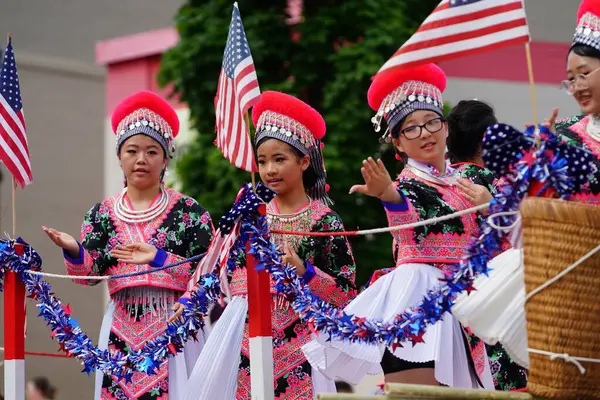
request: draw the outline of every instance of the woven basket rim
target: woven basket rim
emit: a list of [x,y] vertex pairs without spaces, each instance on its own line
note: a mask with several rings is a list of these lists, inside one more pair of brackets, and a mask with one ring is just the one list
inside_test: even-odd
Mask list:
[[546,220],[556,222],[564,222],[594,228],[600,228],[600,207],[576,202],[558,199],[531,197],[523,200],[520,209],[521,215],[523,219],[534,218],[538,220]]

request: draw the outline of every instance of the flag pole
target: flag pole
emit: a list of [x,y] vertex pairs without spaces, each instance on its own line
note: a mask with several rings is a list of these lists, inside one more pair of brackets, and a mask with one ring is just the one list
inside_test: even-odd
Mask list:
[[[4,381],[5,395],[7,400],[25,400],[25,377],[24,358],[25,336],[25,313],[26,309],[25,296],[25,287],[23,282],[17,273],[10,271],[6,271],[4,281],[5,286],[4,293],[4,329],[5,335],[4,340],[5,352],[4,357],[5,361],[4,368]],[[12,177],[12,239],[16,240],[16,187],[17,183],[13,175]],[[24,250],[22,244],[15,244],[14,249],[17,255],[22,255]],[[10,43],[10,32],[7,35],[7,42]]]
[[[274,400],[274,380],[271,306],[272,300],[270,292],[270,277],[265,269],[257,270],[258,263],[251,251],[249,240],[246,245],[246,266],[248,301],[248,325],[249,348],[251,393],[253,400]],[[263,203],[259,208],[259,212],[262,216],[266,216],[266,207]]]
[[[251,374],[251,394],[253,400],[274,400],[274,382],[272,336],[270,277],[265,269],[257,270],[257,261],[250,251],[250,242],[246,246],[246,266],[248,299],[250,368]],[[245,113],[245,121],[248,133],[251,137],[249,114]],[[260,205],[259,212],[262,216],[266,216],[266,205]],[[254,171],[251,175],[253,191],[256,185]]]
[[[251,140],[250,120],[249,117],[249,112],[246,112],[245,115],[245,122],[248,133],[249,134]],[[255,172],[251,172],[251,180],[253,191],[256,186]],[[252,144],[252,139],[251,142]]]
[[[6,271],[5,278],[4,311],[5,355],[4,383],[7,400],[24,400],[25,380],[24,356],[25,340],[25,326],[26,314],[25,287],[23,282],[17,273],[10,271]],[[16,180],[12,176],[12,230],[13,240],[16,240]],[[22,255],[24,250],[22,245],[15,243],[14,250],[18,255]]]
[[525,48],[527,64],[528,73],[530,88],[530,94],[532,105],[532,111],[534,126],[538,126],[539,122],[537,110],[537,106],[535,86],[533,68],[531,52],[530,46],[530,42],[525,43]]
[[16,239],[16,217],[17,219],[16,212],[16,187],[17,183],[14,177],[12,177],[12,195],[11,199],[12,203],[12,240]]

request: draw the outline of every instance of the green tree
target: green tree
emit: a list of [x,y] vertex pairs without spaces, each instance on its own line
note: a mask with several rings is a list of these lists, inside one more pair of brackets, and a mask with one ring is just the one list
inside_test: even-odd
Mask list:
[[[352,184],[361,182],[360,168],[362,160],[369,156],[382,156],[390,171],[398,171],[390,146],[381,146],[370,122],[373,112],[366,103],[366,94],[372,77],[391,54],[399,47],[437,4],[435,0],[303,0],[303,22],[292,27],[287,24],[287,1],[241,0],[239,6],[262,90],[280,90],[303,99],[323,114],[328,126],[324,150],[331,196],[336,202],[335,209],[341,216],[348,230],[373,228],[387,225],[386,217],[378,200],[358,195],[347,195]],[[180,10],[176,18],[176,25],[181,38],[180,43],[163,56],[159,79],[162,84],[173,84],[174,90],[189,107],[193,124],[199,135],[187,154],[178,162],[176,169],[186,193],[195,197],[217,217],[227,210],[242,182],[250,180],[248,174],[233,168],[214,146],[214,111],[213,104],[231,13],[231,2],[223,0],[189,0]],[[364,284],[373,270],[392,266],[391,236],[386,234],[373,237],[359,237],[350,239],[358,266],[357,283]]]

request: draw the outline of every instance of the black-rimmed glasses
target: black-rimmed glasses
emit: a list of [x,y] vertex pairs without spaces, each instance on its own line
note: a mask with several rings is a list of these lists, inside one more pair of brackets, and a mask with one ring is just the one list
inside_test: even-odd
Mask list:
[[422,125],[415,125],[407,127],[403,129],[399,132],[400,135],[404,135],[405,139],[412,140],[419,138],[422,134],[422,130],[425,129],[431,133],[435,133],[441,130],[445,121],[445,118],[435,118],[428,121]]

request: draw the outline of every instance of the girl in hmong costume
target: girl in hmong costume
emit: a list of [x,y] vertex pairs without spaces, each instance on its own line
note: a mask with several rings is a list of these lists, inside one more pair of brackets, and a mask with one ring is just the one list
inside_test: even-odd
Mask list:
[[[256,127],[256,152],[261,180],[278,195],[267,205],[268,226],[273,230],[324,232],[338,232],[344,229],[340,217],[329,208],[330,201],[326,193],[326,178],[320,146],[325,132],[325,123],[317,111],[294,97],[279,92],[264,92],[253,109],[253,120]],[[230,278],[231,299],[221,317],[214,327],[192,373],[186,391],[186,399],[251,399],[248,324],[247,280],[244,255],[236,261],[237,267]],[[349,245],[345,237],[307,237],[273,234],[272,239],[284,252],[283,261],[295,266],[300,277],[316,295],[334,304],[345,305],[355,294],[354,276],[355,266]],[[318,393],[335,391],[334,383],[312,368],[300,348],[310,340],[310,330],[307,324],[299,319],[286,298],[277,294],[272,281],[271,295],[274,378],[275,399],[310,399]]]
[[[213,230],[210,215],[195,200],[163,186],[161,182],[169,159],[174,153],[174,141],[179,129],[179,120],[173,108],[164,100],[151,92],[143,91],[128,97],[116,108],[112,116],[112,126],[117,138],[116,150],[125,178],[125,188],[120,194],[106,199],[92,207],[84,219],[80,243],[68,234],[44,227],[45,232],[63,250],[68,274],[75,276],[104,276],[146,271],[204,253],[210,242]],[[102,323],[99,344],[100,349],[116,349],[125,352],[142,348],[147,341],[154,339],[164,331],[171,308],[184,291],[196,264],[186,263],[174,268],[128,278],[108,281],[110,301]],[[199,343],[187,343],[183,353],[171,359],[153,374],[135,373],[130,383],[98,372],[94,399],[176,399],[188,376],[187,369],[191,367],[200,351]],[[79,284],[94,285],[99,281],[75,280]]]
[[[490,192],[495,192],[496,180],[493,173],[484,166],[482,143],[485,132],[489,127],[498,123],[493,108],[486,103],[476,100],[466,100],[458,103],[450,112],[447,117],[449,134],[447,144],[449,154],[452,165],[460,176],[467,177],[473,177],[472,181],[487,187]],[[513,361],[501,344],[497,343],[493,345],[486,344],[487,353],[490,363],[490,367],[496,389],[502,391],[525,391],[527,383],[527,370]],[[470,335],[471,344],[480,339],[476,336]],[[475,296],[481,296],[480,292]]]
[[[369,104],[377,113],[374,122],[378,131],[382,117],[386,120],[388,127],[384,139],[391,133],[394,146],[401,158],[407,160],[405,167],[394,183],[382,163],[371,159],[364,161],[362,171],[366,184],[354,186],[350,192],[358,192],[380,198],[387,213],[390,226],[402,225],[451,214],[489,201],[491,195],[485,187],[457,177],[454,170],[445,159],[446,140],[448,133],[442,110],[442,92],[447,84],[444,72],[432,63],[410,69],[391,71],[376,76],[368,93]],[[425,335],[410,337],[400,348],[333,341],[322,335],[304,347],[313,365],[329,377],[337,377],[356,384],[366,375],[384,371],[386,382],[416,383],[471,388],[494,388],[483,343],[470,347],[465,330],[448,312],[442,319],[427,329]],[[345,308],[346,313],[362,318],[392,322],[397,315],[420,303],[427,292],[440,285],[447,273],[454,270],[464,254],[471,239],[478,234],[478,218],[476,214],[467,214],[461,217],[429,225],[393,232],[396,249],[396,269],[380,277]]]

